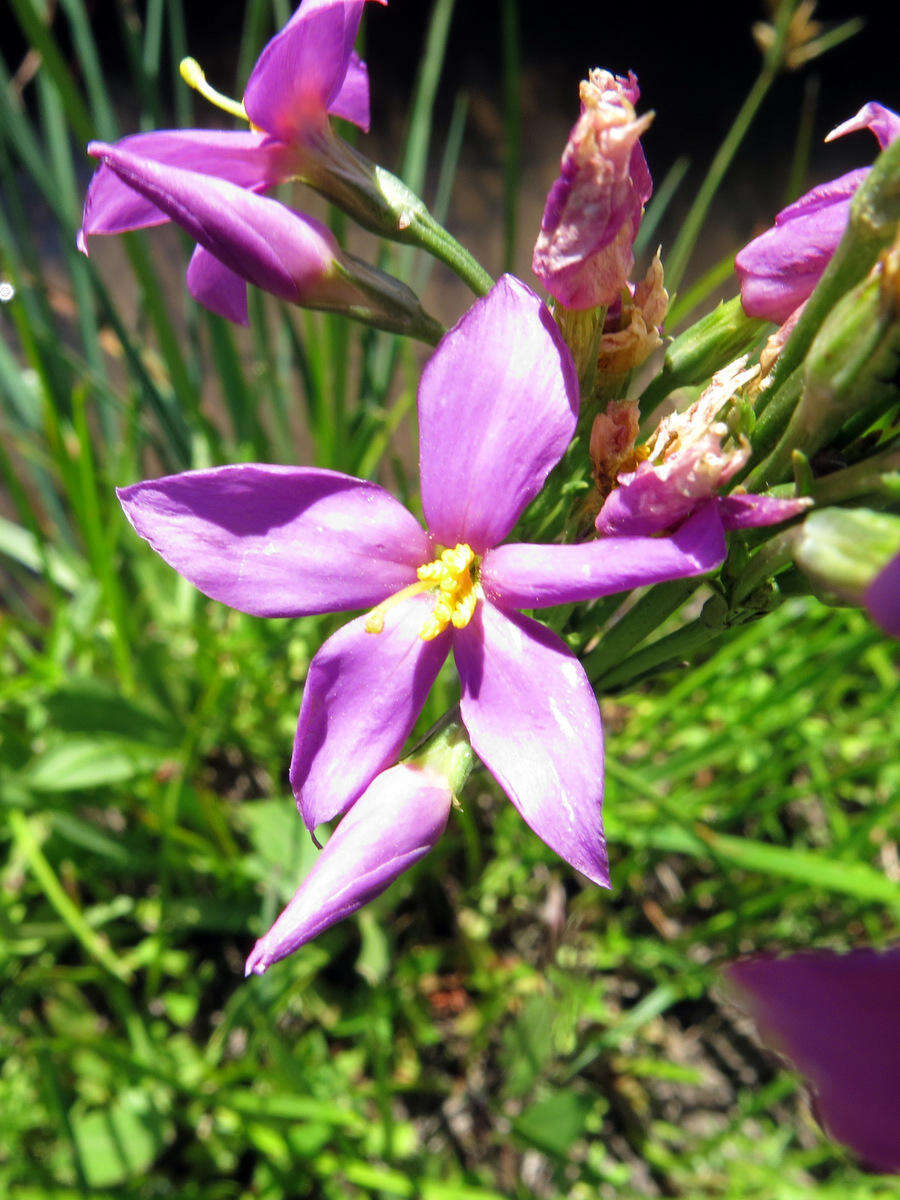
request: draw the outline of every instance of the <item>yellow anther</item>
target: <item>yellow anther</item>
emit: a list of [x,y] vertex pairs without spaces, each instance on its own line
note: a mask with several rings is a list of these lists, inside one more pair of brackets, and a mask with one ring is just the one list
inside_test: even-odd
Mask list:
[[417,569],[418,582],[399,591],[380,604],[369,613],[364,626],[367,632],[377,634],[383,632],[385,613],[398,602],[418,593],[430,592],[434,598],[432,612],[419,633],[423,640],[429,641],[439,636],[451,624],[456,628],[464,628],[471,620],[481,594],[471,571],[480,565],[474,552],[468,544],[459,544],[451,549],[443,549],[436,558]]
[[396,592],[371,610],[366,619],[364,627],[366,632],[372,634],[379,634],[383,631],[386,613],[398,603],[407,598],[425,590],[425,585],[421,583],[416,583]]
[[216,90],[207,82],[205,73],[195,58],[187,57],[180,62],[179,69],[182,79],[208,101],[220,109],[245,121],[249,121],[244,105]]

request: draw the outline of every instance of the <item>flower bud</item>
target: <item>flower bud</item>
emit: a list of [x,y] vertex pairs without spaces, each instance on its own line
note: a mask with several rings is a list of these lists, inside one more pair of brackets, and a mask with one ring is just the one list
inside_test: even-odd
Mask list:
[[900,636],[900,581],[897,577],[897,557],[900,553],[900,516],[863,509],[849,509],[833,507],[818,510],[810,514],[799,528],[794,549],[794,560],[828,601],[869,607],[876,622],[895,636]]
[[561,161],[561,173],[549,192],[533,257],[533,271],[558,302],[570,309],[588,309],[615,304],[633,267],[633,246],[645,205],[652,191],[652,183],[639,139],[652,120],[652,112],[636,118],[634,106],[640,96],[636,78],[632,72],[627,79],[596,68],[580,86],[582,113],[572,130]]

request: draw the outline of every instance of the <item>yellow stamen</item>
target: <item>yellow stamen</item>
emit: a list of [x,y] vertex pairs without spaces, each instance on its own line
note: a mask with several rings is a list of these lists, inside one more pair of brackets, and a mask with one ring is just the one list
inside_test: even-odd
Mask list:
[[208,101],[220,109],[245,121],[249,121],[244,105],[240,102],[226,96],[212,87],[207,81],[205,74],[199,63],[193,57],[187,57],[181,61],[179,68],[182,79]]
[[374,608],[365,621],[365,631],[375,634],[383,632],[385,614],[393,606],[404,599],[423,592],[430,592],[434,597],[433,609],[420,633],[422,639],[428,641],[438,637],[450,624],[462,630],[471,621],[481,594],[480,587],[473,577],[473,569],[477,573],[480,563],[471,547],[466,544],[459,544],[451,549],[444,549],[434,560],[419,567],[417,573],[419,582],[402,589]]
[[392,595],[375,607],[368,615],[364,627],[366,632],[372,634],[379,634],[383,631],[385,614],[398,603],[409,597],[420,593],[425,590],[427,585],[420,582],[402,589]]

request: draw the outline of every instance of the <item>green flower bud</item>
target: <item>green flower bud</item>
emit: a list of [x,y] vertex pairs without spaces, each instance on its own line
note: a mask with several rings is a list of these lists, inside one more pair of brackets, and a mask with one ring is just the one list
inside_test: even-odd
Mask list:
[[828,601],[857,605],[863,604],[865,592],[876,576],[900,551],[900,516],[863,509],[826,508],[812,512],[798,530],[794,551],[795,560],[809,578],[819,594]]

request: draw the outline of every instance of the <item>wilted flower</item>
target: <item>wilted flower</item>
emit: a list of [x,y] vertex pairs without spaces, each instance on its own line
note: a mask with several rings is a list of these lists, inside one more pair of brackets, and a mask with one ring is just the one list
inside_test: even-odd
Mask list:
[[291,782],[310,829],[348,809],[381,771],[394,762],[451,647],[462,682],[461,716],[475,750],[527,822],[563,858],[599,884],[608,880],[602,824],[602,735],[598,705],[584,670],[563,641],[548,629],[514,611],[594,598],[645,584],[707,572],[723,561],[724,539],[713,505],[703,506],[670,537],[612,537],[582,545],[500,545],[566,449],[577,425],[578,388],[572,359],[548,311],[527,287],[507,275],[444,337],[422,374],[419,393],[421,495],[429,532],[379,486],[330,471],[251,464],[196,471],[126,487],[118,494],[130,522],[165,560],[208,595],[253,615],[292,616],[376,606],[332,635],[310,664],[291,765]]
[[817,1115],[832,1137],[848,1146],[871,1169],[888,1173],[900,1171],[900,1109],[896,1097],[900,1066],[900,1040],[897,1023],[897,1001],[900,994],[900,947],[882,952],[862,948],[842,955],[830,952],[802,953],[783,958],[759,958],[734,962],[725,973],[752,1015],[766,1044],[789,1060],[806,1077],[812,1089]]
[[662,343],[661,330],[667,311],[669,298],[664,286],[664,276],[659,249],[642,280],[631,289],[630,285],[622,291],[620,307],[608,314],[599,344],[597,367],[598,388],[602,394],[620,386],[630,373],[645,362]]
[[[242,106],[224,99],[196,79],[198,68],[190,75],[215,102],[250,121],[250,131],[165,130],[125,137],[116,147],[126,155],[146,161],[145,175],[151,175],[151,163],[196,173],[212,192],[218,179],[253,194],[261,192],[304,173],[330,137],[329,115],[340,116],[367,130],[369,122],[369,93],[367,69],[352,49],[366,0],[304,0],[287,24],[264,48],[249,78]],[[106,162],[96,171],[88,190],[78,245],[87,254],[87,238],[97,234],[111,234],[162,224],[174,215],[170,208],[135,190],[110,168],[112,157],[106,148]],[[246,320],[246,284],[201,246],[195,252],[188,274],[188,287],[199,301],[233,320]],[[185,203],[184,179],[172,187],[172,203]]]
[[730,431],[717,417],[723,406],[757,375],[758,367],[746,368],[746,357],[719,371],[697,401],[683,412],[675,412],[661,422],[649,446],[649,455],[632,472],[619,476],[618,485],[607,498],[596,521],[597,530],[605,534],[648,534],[673,527],[711,500],[725,530],[767,525],[789,519],[808,507],[810,500],[785,500],[759,495],[735,494],[719,497],[719,491],[746,463],[750,454],[749,442],[740,437],[730,449],[721,444]]
[[[867,175],[869,168],[859,168],[809,191],[777,215],[774,226],[752,241],[736,255],[735,266],[740,278],[742,304],[747,314],[782,323],[810,296],[842,237],[848,222],[851,199]],[[880,104],[870,101],[854,117],[831,131],[825,140],[830,141],[857,130],[870,129],[883,149],[900,135],[900,117]]]
[[561,173],[548,194],[532,262],[533,271],[556,300],[570,309],[587,309],[615,303],[633,267],[633,246],[645,205],[652,192],[652,182],[639,138],[652,121],[652,112],[636,118],[635,107],[640,95],[636,76],[621,77],[596,68],[580,86],[581,114],[572,130],[561,161]]

